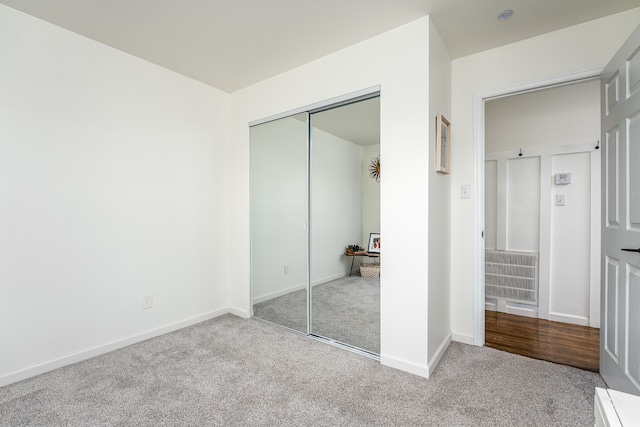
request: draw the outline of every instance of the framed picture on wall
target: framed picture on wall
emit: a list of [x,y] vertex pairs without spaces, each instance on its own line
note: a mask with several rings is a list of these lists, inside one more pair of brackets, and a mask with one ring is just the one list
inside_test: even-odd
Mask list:
[[370,233],[369,243],[368,248],[368,252],[373,253],[380,253],[380,233]]
[[436,171],[441,173],[448,174],[450,171],[450,155],[451,133],[451,126],[449,121],[442,115],[438,113],[436,120]]

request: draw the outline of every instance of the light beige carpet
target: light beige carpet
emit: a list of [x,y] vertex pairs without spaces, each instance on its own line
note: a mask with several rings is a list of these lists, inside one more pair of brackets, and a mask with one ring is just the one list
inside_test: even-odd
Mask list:
[[261,322],[227,315],[8,386],[0,389],[0,426],[582,426],[593,425],[593,397],[595,386],[605,386],[598,374],[484,348],[452,343],[432,377],[427,379],[382,366],[376,361]]

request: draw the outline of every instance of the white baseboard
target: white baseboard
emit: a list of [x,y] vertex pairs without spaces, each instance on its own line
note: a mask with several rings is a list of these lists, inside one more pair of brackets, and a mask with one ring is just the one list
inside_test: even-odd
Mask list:
[[241,318],[246,319],[250,318],[251,316],[249,311],[240,309],[233,307],[229,307],[228,309],[228,313],[237,316]]
[[303,284],[299,284],[282,290],[259,296],[253,298],[253,304],[256,304],[270,300],[296,291],[305,289],[307,285]]
[[340,274],[336,274],[319,279],[312,282],[312,287],[326,283],[335,280],[346,277],[348,275],[345,273],[338,273]]
[[466,335],[462,334],[452,333],[452,341],[463,343],[463,344],[474,345],[474,337],[470,335]]
[[534,318],[538,318],[539,316],[538,308],[536,307],[524,305],[514,304],[507,304],[506,313]]
[[0,387],[4,386],[69,365],[101,355],[152,338],[208,320],[229,313],[235,314],[243,311],[234,309],[224,308],[205,313],[195,316],[151,330],[108,343],[85,349],[77,352],[12,372],[6,374],[0,375]]
[[426,378],[430,377],[429,376],[429,367],[421,365],[394,357],[385,356],[381,354],[380,357],[380,363],[383,365],[400,370],[416,375]]
[[429,360],[428,365],[429,375],[433,374],[433,373],[439,362],[443,356],[452,340],[452,335],[450,332],[438,348],[433,357]]
[[529,317],[535,318],[539,317],[539,312],[538,307],[530,305],[517,303],[499,299],[485,299],[485,311],[497,311],[505,313]]
[[574,324],[584,326],[589,326],[589,320],[587,317],[571,315],[558,313],[549,313],[549,320],[559,322]]
[[[535,318],[540,318],[538,307],[522,304],[507,302],[506,303],[505,313]],[[591,326],[588,318],[583,316],[578,316],[559,313],[549,313],[548,320],[585,326]],[[485,301],[485,310],[494,311],[499,311],[499,308],[494,300],[492,301]],[[458,341],[455,337],[454,333],[454,341]]]
[[[302,290],[306,288],[306,284],[300,284],[282,290],[259,296],[253,298],[253,304],[257,304],[263,302],[282,296],[295,291]],[[316,280],[311,283],[312,287],[316,286],[335,280],[346,277],[348,275],[345,273],[340,273],[333,275],[329,276]],[[359,269],[355,270],[352,272],[359,272]]]

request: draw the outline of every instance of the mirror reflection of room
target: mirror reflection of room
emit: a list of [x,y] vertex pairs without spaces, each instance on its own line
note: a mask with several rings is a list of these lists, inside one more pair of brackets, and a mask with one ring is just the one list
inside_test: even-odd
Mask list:
[[303,113],[251,127],[250,159],[251,163],[251,282],[253,316],[302,333],[308,333],[307,292],[308,260],[308,189],[307,114]]
[[[363,350],[378,355],[380,344],[380,176],[379,97],[310,113],[307,129],[307,113],[251,127],[252,275],[253,317]],[[362,248],[356,255],[346,255],[349,246]],[[368,251],[372,234],[377,246]],[[370,168],[377,163],[377,176]],[[305,130],[309,130],[309,142]],[[308,180],[302,174],[308,172]]]
[[380,180],[370,174],[371,163],[380,159],[379,121],[379,98],[375,98],[311,114],[311,217],[312,221],[311,238],[311,319],[311,333],[378,354],[379,350],[380,308],[380,267],[377,250],[369,256],[345,256],[347,245],[361,246],[367,253],[371,233],[380,236]]

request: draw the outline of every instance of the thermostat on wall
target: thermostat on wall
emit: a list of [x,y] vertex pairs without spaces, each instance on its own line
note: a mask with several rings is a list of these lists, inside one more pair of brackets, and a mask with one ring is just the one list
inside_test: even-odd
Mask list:
[[555,184],[558,185],[566,185],[571,183],[571,174],[569,173],[559,173],[555,174]]

